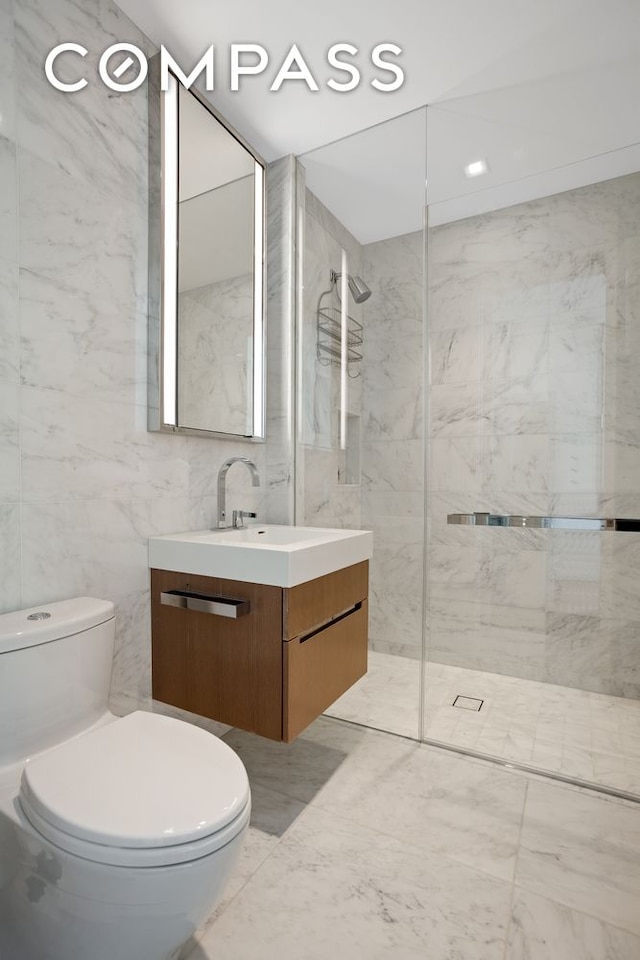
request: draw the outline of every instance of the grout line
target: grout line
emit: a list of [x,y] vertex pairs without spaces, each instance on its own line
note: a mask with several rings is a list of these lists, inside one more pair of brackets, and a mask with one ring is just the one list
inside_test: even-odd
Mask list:
[[437,740],[425,739],[424,744],[471,758],[489,762],[506,769],[545,779],[561,785],[566,785],[590,792],[636,804],[640,804],[640,795],[613,788],[600,784],[571,777],[556,771],[549,771],[514,760],[508,760],[460,746],[448,744]]
[[522,846],[522,838],[530,784],[530,780],[525,780],[525,789],[517,841],[516,851],[509,903],[509,908],[505,939],[504,955],[503,960],[508,960],[509,943],[509,939],[513,923],[513,908],[517,889],[519,889],[517,883],[518,867]]

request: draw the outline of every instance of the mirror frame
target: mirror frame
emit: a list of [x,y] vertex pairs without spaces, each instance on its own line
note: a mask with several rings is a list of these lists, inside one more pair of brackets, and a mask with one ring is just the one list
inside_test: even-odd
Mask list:
[[266,282],[265,271],[266,229],[266,163],[237,131],[233,129],[200,92],[192,88],[188,90],[227,131],[254,159],[255,185],[253,277],[254,283],[252,390],[251,395],[252,408],[248,413],[252,433],[242,434],[183,426],[178,424],[178,291],[178,197],[179,79],[169,70],[170,88],[164,93],[160,87],[160,54],[149,60],[148,91],[149,119],[149,236],[148,355],[148,431],[252,441],[265,440],[266,332]]

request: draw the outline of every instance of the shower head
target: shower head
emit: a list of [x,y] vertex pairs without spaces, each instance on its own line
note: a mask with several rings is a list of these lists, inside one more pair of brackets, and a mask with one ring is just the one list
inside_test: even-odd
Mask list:
[[[360,304],[367,300],[371,295],[371,290],[363,280],[357,276],[353,276],[348,274],[348,286],[355,303]],[[331,271],[331,277],[332,281],[337,283],[342,274]]]
[[357,276],[353,277],[349,274],[348,282],[350,291],[356,303],[361,303],[367,300],[371,295],[371,290],[363,280]]

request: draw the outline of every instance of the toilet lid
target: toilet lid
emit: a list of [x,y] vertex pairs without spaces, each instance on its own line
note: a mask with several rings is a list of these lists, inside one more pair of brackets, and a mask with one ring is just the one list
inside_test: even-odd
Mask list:
[[130,848],[168,847],[205,838],[231,823],[246,808],[250,795],[247,773],[239,757],[222,740],[195,726],[179,720],[143,712],[136,712],[54,749],[26,764],[22,777],[21,795],[27,809],[32,809],[48,824],[74,837],[100,844]]

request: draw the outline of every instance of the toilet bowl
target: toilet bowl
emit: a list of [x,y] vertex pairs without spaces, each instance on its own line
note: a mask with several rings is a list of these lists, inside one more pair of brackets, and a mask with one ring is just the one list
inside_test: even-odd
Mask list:
[[[237,755],[218,737],[182,721],[139,711],[118,719],[105,709],[114,625],[112,604],[85,598],[0,616],[0,960],[170,960],[216,905],[237,860],[250,815],[250,793],[246,770]],[[50,616],[29,620],[29,616],[45,613]]]

